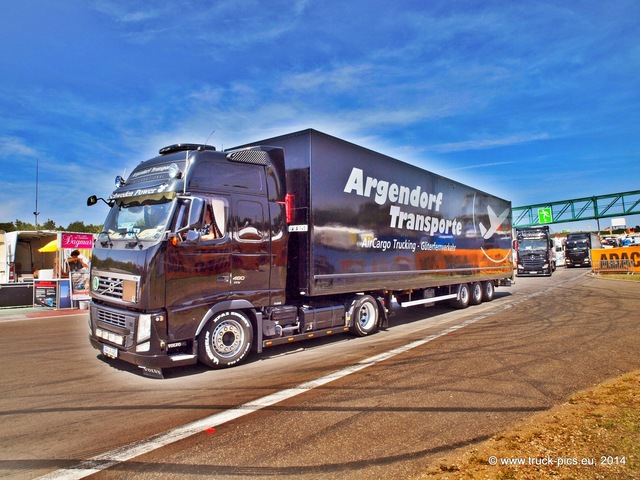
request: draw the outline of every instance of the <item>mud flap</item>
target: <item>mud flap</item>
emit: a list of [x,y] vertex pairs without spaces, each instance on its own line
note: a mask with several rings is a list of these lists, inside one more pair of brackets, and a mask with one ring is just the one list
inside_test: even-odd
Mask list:
[[164,379],[164,377],[163,372],[161,368],[151,367],[140,366],[143,370],[143,375],[147,377],[158,379]]
[[[388,317],[388,313],[385,307],[385,303],[386,303],[384,298],[378,296],[376,299],[378,306],[379,315],[378,322],[378,327],[385,330],[389,327]],[[390,299],[390,295],[388,304],[391,305]]]

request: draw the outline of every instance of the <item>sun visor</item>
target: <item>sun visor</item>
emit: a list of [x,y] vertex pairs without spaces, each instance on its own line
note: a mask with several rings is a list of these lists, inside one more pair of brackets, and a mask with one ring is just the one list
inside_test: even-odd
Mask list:
[[129,196],[117,198],[110,197],[115,200],[118,205],[139,206],[146,205],[150,203],[156,203],[158,202],[172,200],[178,194],[174,191],[169,191],[165,192],[151,194],[146,194]]
[[150,165],[134,170],[124,184],[119,185],[109,198],[112,200],[120,200],[143,196],[147,197],[151,196],[155,197],[159,200],[164,197],[169,198],[175,197],[175,192],[182,190],[183,183],[182,174],[182,166],[174,162],[153,165]]

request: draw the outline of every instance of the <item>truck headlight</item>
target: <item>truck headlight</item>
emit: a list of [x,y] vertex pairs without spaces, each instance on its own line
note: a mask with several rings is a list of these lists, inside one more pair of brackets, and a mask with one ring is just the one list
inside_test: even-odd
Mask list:
[[151,327],[152,315],[147,314],[143,314],[138,317],[137,338],[137,342],[140,343],[146,340],[150,339],[151,333]]
[[150,339],[151,335],[151,328],[152,322],[162,322],[166,319],[163,314],[142,314],[138,317],[137,336],[137,343],[139,344],[145,341]]

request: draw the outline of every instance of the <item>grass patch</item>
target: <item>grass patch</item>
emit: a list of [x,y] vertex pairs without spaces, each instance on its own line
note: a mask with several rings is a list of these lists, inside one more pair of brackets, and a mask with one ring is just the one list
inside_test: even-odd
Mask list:
[[640,273],[630,274],[622,274],[604,273],[599,274],[591,274],[596,278],[602,279],[617,280],[636,282],[640,282]]
[[640,370],[575,395],[562,405],[540,414],[517,426],[455,456],[443,458],[434,466],[415,480],[440,479],[472,480],[497,479],[543,479],[550,478],[562,480],[621,479],[640,478]]

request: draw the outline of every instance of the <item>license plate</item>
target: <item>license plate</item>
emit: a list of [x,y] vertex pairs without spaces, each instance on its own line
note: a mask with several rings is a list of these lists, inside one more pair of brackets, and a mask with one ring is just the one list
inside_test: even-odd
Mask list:
[[108,345],[103,345],[102,351],[105,356],[116,359],[118,356],[118,349],[110,346]]

